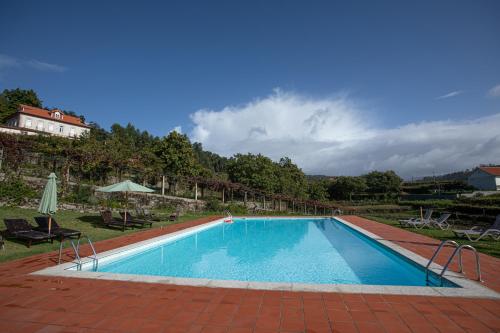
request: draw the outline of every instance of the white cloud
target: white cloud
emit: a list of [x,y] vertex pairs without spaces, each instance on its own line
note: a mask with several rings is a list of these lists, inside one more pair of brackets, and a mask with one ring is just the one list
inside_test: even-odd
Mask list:
[[36,60],[32,60],[28,61],[25,63],[29,66],[38,70],[44,71],[55,72],[63,72],[67,70],[67,68],[56,64],[52,64]]
[[63,72],[67,70],[67,68],[63,66],[55,64],[48,63],[33,59],[27,61],[18,59],[4,54],[0,54],[0,74],[6,70],[14,68],[25,68],[29,67],[40,71],[57,72]]
[[441,99],[445,99],[458,96],[459,95],[463,93],[464,92],[459,90],[457,91],[453,91],[444,95],[436,97],[437,100]]
[[438,174],[469,168],[481,163],[498,163],[500,154],[500,114],[488,117],[464,121],[440,121],[416,123],[390,129],[378,128],[353,100],[345,96],[319,99],[305,97],[295,93],[277,91],[268,97],[256,100],[242,106],[229,106],[219,110],[200,110],[191,115],[194,128],[191,134],[192,140],[201,142],[206,149],[228,156],[238,153],[262,153],[276,160],[284,156],[289,156],[309,174],[348,175],[357,175],[373,170],[393,169],[405,177],[429,175],[434,172]]
[[500,97],[500,84],[497,85],[493,87],[488,91],[488,95],[491,97]]
[[177,126],[173,128],[170,132],[176,132],[180,134],[182,134],[182,128],[181,126]]

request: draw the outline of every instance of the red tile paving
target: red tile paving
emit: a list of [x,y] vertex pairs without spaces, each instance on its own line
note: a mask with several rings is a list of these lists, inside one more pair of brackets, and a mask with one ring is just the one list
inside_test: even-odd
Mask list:
[[[500,300],[394,295],[381,295],[248,290],[223,288],[211,288],[115,281],[35,276],[26,274],[54,264],[56,253],[33,256],[0,265],[0,332],[130,332],[219,333],[374,332],[500,332]],[[345,219],[427,257],[431,254],[436,245],[434,240],[405,231],[349,215]],[[97,243],[98,250],[103,251],[206,222],[211,219],[206,218],[164,228],[145,231]],[[486,284],[495,288],[499,285],[494,274],[499,260],[483,255]]]

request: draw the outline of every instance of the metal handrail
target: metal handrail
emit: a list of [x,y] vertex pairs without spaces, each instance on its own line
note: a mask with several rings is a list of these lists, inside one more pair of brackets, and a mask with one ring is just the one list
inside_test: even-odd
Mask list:
[[470,245],[462,245],[457,248],[454,251],[443,268],[443,269],[440,274],[440,276],[441,280],[443,276],[448,267],[452,261],[455,255],[458,253],[459,257],[459,262],[460,272],[464,274],[462,260],[462,255],[461,253],[463,249],[469,249],[473,251],[475,255],[476,261],[476,269],[477,279],[479,282],[483,282],[481,275],[481,271],[479,255],[476,249]]
[[[429,270],[430,266],[441,250],[446,244],[450,244],[454,245],[456,249],[455,250],[452,256],[452,258],[456,251],[459,247],[460,247],[458,243],[454,241],[450,240],[445,240],[440,243],[440,244],[429,261],[425,268],[426,272],[426,282],[429,281]],[[461,256],[459,253],[459,267],[461,273],[462,271],[462,265]]]
[[[93,270],[97,270],[98,266],[98,259],[96,251],[91,240],[88,236],[84,236],[80,238],[79,238],[76,245],[75,244],[73,240],[69,239],[71,245],[74,251],[75,257],[77,261],[77,270],[81,270],[82,266],[82,260],[79,254],[80,242],[82,238],[86,238],[88,243],[92,249],[93,255],[92,260],[93,258]],[[62,263],[61,262],[62,250],[64,240],[62,240],[61,243],[60,247],[58,264]]]

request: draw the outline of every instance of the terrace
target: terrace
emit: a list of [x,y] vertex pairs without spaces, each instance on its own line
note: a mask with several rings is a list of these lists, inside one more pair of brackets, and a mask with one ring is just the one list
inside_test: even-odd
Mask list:
[[[302,292],[199,287],[149,283],[40,276],[29,274],[53,265],[57,258],[57,251],[49,254],[40,254],[1,264],[0,309],[0,330],[7,332],[109,332],[117,331],[138,332],[378,332],[438,332],[443,330],[457,332],[492,332],[500,330],[500,301],[495,299],[477,298],[414,296],[404,295],[314,292]],[[343,219],[429,259],[438,244],[437,240],[355,216],[345,216]],[[98,242],[96,246],[100,252],[159,236],[212,221],[217,217],[205,217],[186,222],[134,233]],[[484,286],[500,292],[500,260],[481,253]],[[466,256],[464,262],[466,272],[474,273],[472,257]],[[90,256],[90,249],[83,247],[81,252]],[[65,254],[68,260],[72,259],[68,250]],[[444,255],[437,262],[443,265]]]

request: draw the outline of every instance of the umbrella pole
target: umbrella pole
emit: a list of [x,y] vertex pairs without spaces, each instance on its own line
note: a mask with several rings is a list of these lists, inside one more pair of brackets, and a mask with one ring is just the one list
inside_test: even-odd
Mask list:
[[48,222],[48,233],[50,236],[51,232],[51,216],[49,213]]
[[126,202],[125,212],[124,219],[124,225],[123,229],[125,230],[127,219],[128,203],[128,193],[127,191],[125,192]]

